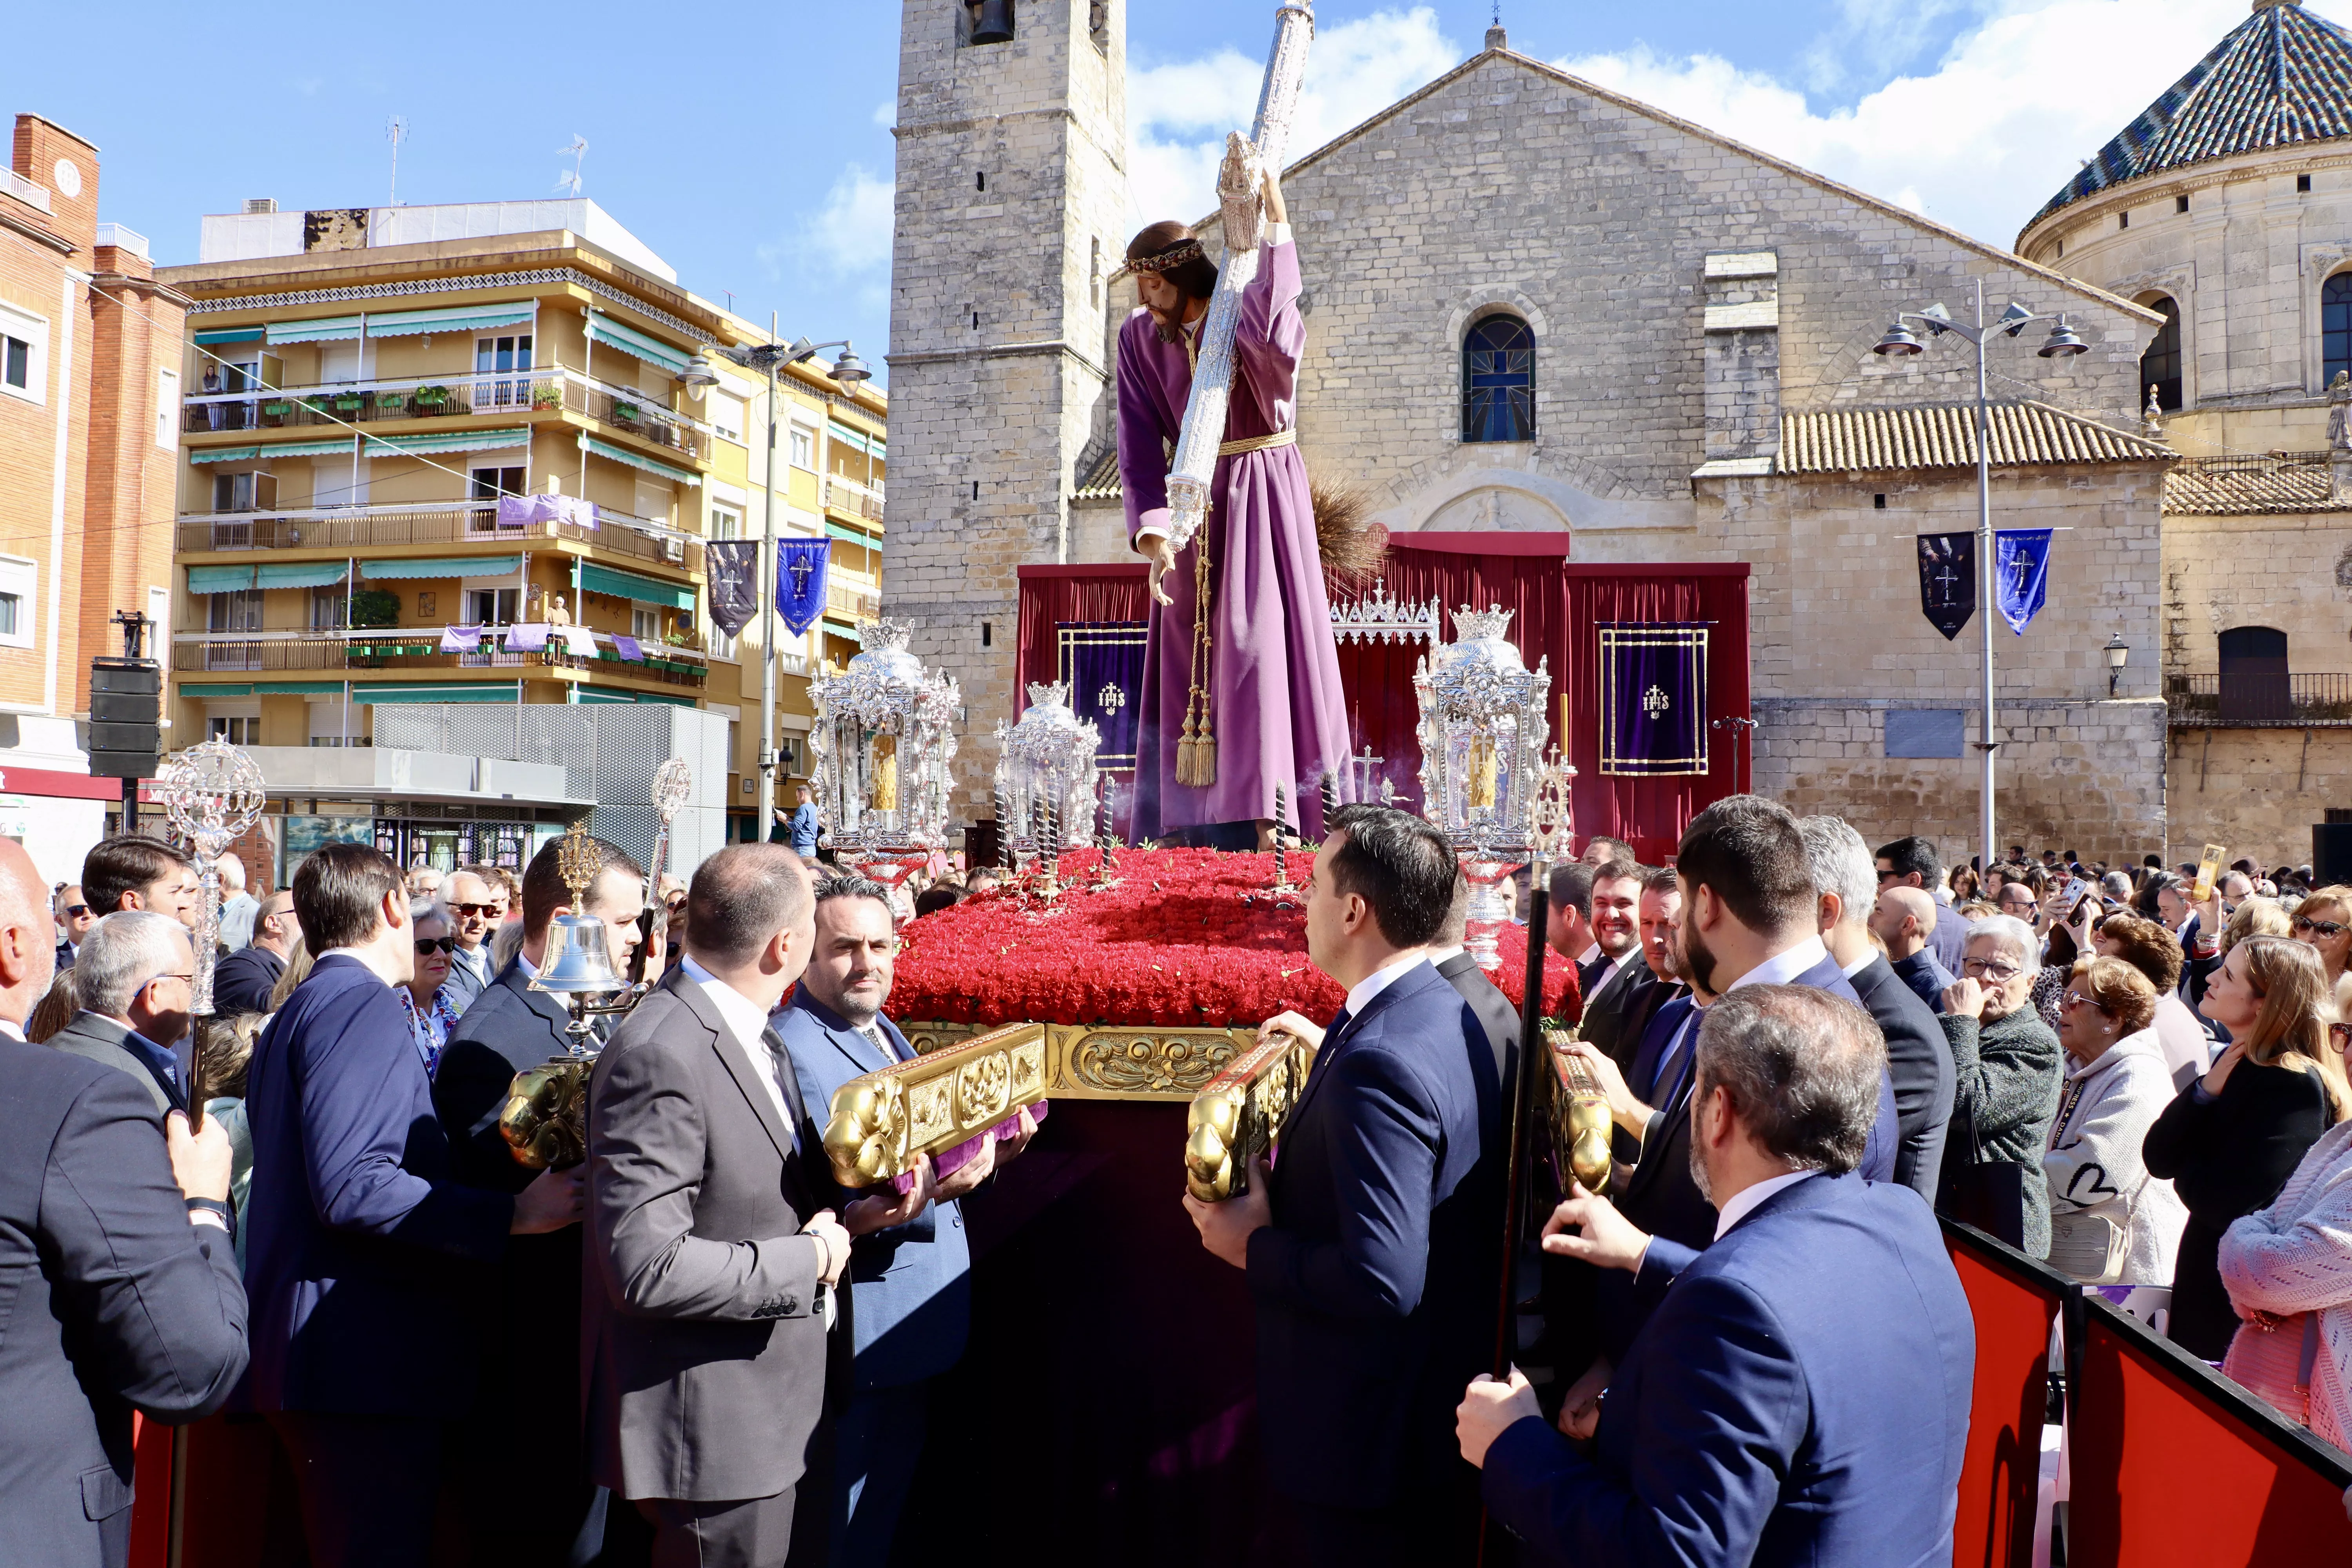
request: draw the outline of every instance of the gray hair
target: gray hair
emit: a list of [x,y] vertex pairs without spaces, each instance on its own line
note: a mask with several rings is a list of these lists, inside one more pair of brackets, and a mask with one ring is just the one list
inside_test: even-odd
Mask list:
[[247,873],[242,859],[234,854],[223,853],[216,860],[215,868],[222,888],[241,893],[247,889]]
[[75,965],[77,987],[83,1007],[107,1016],[122,1017],[137,991],[158,975],[176,972],[188,933],[175,918],[156,911],[131,910],[104,915],[90,930],[79,951]]
[[867,899],[882,904],[887,910],[890,906],[889,890],[882,884],[864,876],[853,873],[836,873],[816,880],[814,892],[815,902],[820,906],[837,900]]
[[412,895],[409,904],[409,915],[412,926],[424,921],[436,920],[454,927],[455,922],[446,903],[438,894],[433,895]]
[[1811,986],[1761,984],[1737,988],[1706,1008],[1696,1048],[1696,1081],[1694,1108],[1717,1088],[1726,1090],[1735,1110],[1762,1148],[1790,1169],[1844,1174],[1859,1166],[1878,1113],[1878,1089],[1886,1058],[1883,1034],[1869,1015],[1851,1003]]
[[1841,922],[1860,925],[1866,921],[1876,896],[1877,880],[1873,856],[1862,836],[1843,819],[1831,815],[1802,817],[1798,821],[1817,895],[1834,894],[1841,900]]
[[2020,918],[2005,914],[1995,914],[1971,922],[1967,928],[1966,942],[1970,943],[1981,937],[1989,937],[2016,958],[2021,966],[2031,969],[2038,964],[2041,952],[2041,942],[2032,927]]

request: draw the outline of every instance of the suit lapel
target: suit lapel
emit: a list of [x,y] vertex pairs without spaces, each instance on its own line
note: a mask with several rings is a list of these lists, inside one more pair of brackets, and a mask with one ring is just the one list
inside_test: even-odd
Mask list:
[[1368,1002],[1362,1013],[1350,1015],[1335,1036],[1327,1035],[1325,1045],[1319,1049],[1307,1083],[1289,1118],[1289,1126],[1297,1128],[1321,1084],[1328,1078],[1327,1064],[1337,1058],[1362,1030],[1368,1021],[1377,1016],[1385,1006],[1417,984],[1420,976],[1425,972],[1433,983],[1452,986],[1426,964],[1409,969]]
[[795,1152],[795,1140],[778,1114],[773,1099],[765,1085],[751,1076],[756,1068],[751,1055],[766,1049],[763,1042],[753,1041],[751,1053],[738,1047],[730,1030],[699,984],[686,978],[683,967],[673,971],[664,984],[709,1034],[711,1047],[739,1088],[782,1156],[790,1161]]

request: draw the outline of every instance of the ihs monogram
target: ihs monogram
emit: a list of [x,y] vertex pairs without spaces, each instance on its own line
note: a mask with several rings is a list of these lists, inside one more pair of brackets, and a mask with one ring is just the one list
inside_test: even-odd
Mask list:
[[1653,684],[1644,694],[1642,705],[1645,714],[1654,715],[1665,712],[1670,707],[1670,700],[1659,686]]
[[1106,682],[1097,696],[1097,708],[1107,712],[1115,712],[1126,706],[1128,700],[1124,692],[1115,682]]

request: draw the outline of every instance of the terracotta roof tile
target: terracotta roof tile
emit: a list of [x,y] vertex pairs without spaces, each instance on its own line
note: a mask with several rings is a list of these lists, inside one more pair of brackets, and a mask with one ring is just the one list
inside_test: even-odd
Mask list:
[[[1777,470],[1783,473],[1822,473],[1969,467],[1977,461],[1974,405],[1925,405],[1873,408],[1843,408],[1782,416]],[[2178,455],[2162,443],[2035,401],[1994,404],[1990,410],[1992,463],[2000,466],[2169,460]]]
[[2333,500],[2331,467],[2326,452],[2293,452],[2259,456],[2233,456],[2185,459],[2167,475],[2163,511],[2168,515],[2223,515],[2306,513],[2347,510]]

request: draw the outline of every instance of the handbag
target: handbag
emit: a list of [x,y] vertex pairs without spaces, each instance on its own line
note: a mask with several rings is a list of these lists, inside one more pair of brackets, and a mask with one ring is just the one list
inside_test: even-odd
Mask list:
[[2052,1268],[2083,1285],[2117,1284],[2128,1257],[2131,1231],[2129,1225],[2122,1225],[2092,1209],[2053,1213],[2051,1247],[2048,1261]]
[[1981,1143],[1972,1117],[1967,1120],[1967,1160],[1958,1163],[1947,1158],[1939,1175],[1936,1207],[1939,1213],[1968,1225],[2019,1250],[2023,1251],[2024,1167],[2011,1161],[1984,1159]]

